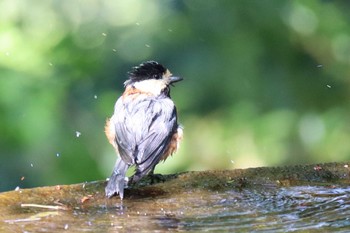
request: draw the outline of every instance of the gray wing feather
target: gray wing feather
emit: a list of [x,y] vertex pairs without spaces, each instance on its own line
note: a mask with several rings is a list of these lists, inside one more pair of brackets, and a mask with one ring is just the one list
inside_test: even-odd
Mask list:
[[116,141],[121,158],[128,164],[136,164],[140,173],[146,173],[158,163],[166,148],[171,139],[172,133],[177,128],[176,109],[172,101],[168,98],[153,98],[149,97],[138,101],[138,99],[131,101],[119,99],[116,104],[115,109],[115,117],[113,120],[115,127],[117,137],[117,141]]

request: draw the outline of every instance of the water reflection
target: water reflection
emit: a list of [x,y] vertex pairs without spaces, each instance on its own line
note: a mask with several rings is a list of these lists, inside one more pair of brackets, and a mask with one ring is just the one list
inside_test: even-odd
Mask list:
[[329,232],[346,232],[350,230],[350,188],[337,186],[319,186],[269,187],[260,186],[253,189],[231,190],[216,192],[205,190],[198,190],[177,195],[126,199],[121,203],[118,198],[105,200],[99,203],[91,201],[91,205],[76,207],[72,210],[43,211],[39,209],[20,209],[15,218],[6,220],[0,227],[0,231],[39,232],[48,232],[64,230],[72,232],[121,232],[188,231],[197,232],[201,231],[262,232],[324,231]]
[[208,204],[218,211],[210,214],[203,213],[193,218],[186,218],[182,219],[184,229],[191,230],[223,230],[262,231],[280,231],[313,230],[320,229],[332,231],[350,229],[350,188],[328,187],[301,186],[297,187],[292,187],[276,189],[254,190],[256,191],[246,190],[239,193],[229,191],[220,196],[221,200],[214,200],[219,197],[214,195]]

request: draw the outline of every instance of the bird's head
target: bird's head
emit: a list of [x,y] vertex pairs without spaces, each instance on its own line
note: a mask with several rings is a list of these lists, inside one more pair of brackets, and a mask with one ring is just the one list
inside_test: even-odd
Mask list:
[[129,79],[124,82],[124,86],[132,85],[138,89],[142,91],[148,92],[152,93],[156,95],[160,93],[165,89],[176,82],[183,80],[182,78],[178,77],[172,75],[169,70],[162,65],[154,61],[147,61],[142,63],[138,66],[134,67],[129,73]]

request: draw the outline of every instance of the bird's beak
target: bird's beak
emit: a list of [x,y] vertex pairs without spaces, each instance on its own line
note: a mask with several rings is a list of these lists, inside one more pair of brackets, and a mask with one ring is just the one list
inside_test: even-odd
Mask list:
[[171,76],[170,79],[170,84],[172,84],[176,82],[182,81],[183,79],[184,78],[173,76]]

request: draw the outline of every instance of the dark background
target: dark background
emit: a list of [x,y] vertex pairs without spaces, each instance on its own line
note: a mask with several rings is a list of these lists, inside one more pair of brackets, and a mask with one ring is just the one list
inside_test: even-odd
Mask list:
[[2,0],[0,4],[0,191],[29,187],[72,183],[103,179],[109,176],[116,158],[112,146],[108,144],[103,132],[105,119],[112,115],[114,102],[123,90],[123,83],[130,68],[146,60],[157,60],[185,80],[172,89],[172,97],[176,103],[180,121],[184,127],[184,140],[178,153],[157,167],[156,172],[169,173],[192,170],[221,169],[343,161],[350,159],[349,83],[350,79],[350,1],[325,1],[235,0],[204,1],[198,0],[174,1],[155,0],[147,1],[67,1],[55,0],[47,1],[31,0],[24,1]]

